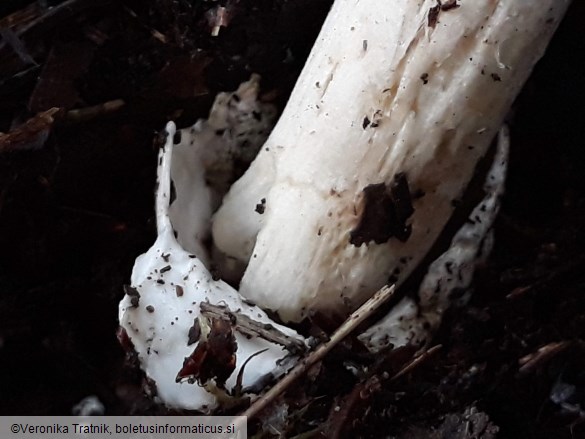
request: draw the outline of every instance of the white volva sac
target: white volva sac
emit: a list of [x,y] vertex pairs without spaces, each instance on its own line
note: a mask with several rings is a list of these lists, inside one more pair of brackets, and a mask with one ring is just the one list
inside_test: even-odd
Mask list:
[[[240,286],[240,293],[262,307],[276,311],[282,319],[298,321],[314,310],[342,317],[360,305],[391,278],[399,284],[414,270],[441,232],[473,174],[478,160],[484,156],[513,100],[545,48],[568,5],[569,0],[467,0],[438,2],[434,0],[336,0],[280,120],[246,174],[232,186],[212,224],[214,242],[228,257],[248,264]],[[254,207],[263,199],[265,208],[261,215]],[[373,228],[369,222],[379,219]]]
[[179,131],[179,141],[174,148],[174,157],[171,167],[171,178],[174,186],[176,197],[170,205],[169,213],[178,241],[184,249],[196,254],[202,260],[208,264],[208,252],[203,242],[209,238],[212,211],[216,209],[228,188],[234,173],[233,166],[236,161],[240,164],[249,164],[254,158],[273,126],[276,110],[271,104],[262,103],[257,99],[260,76],[252,75],[249,81],[242,83],[235,92],[220,92],[215,99],[208,118],[199,120],[191,127]]
[[[131,277],[131,286],[126,288],[126,294],[119,307],[119,322],[131,341],[142,368],[155,385],[158,397],[168,406],[202,410],[211,409],[217,405],[217,395],[198,384],[185,381],[177,382],[176,378],[183,365],[185,358],[189,357],[198,346],[198,342],[189,343],[189,334],[196,318],[202,320],[201,303],[228,307],[230,311],[261,325],[271,325],[272,329],[303,345],[303,339],[290,329],[276,324],[259,308],[245,303],[234,289],[222,281],[214,281],[201,260],[183,249],[174,236],[173,226],[168,214],[171,191],[171,165],[175,128],[171,122],[167,127],[167,141],[160,154],[156,203],[158,238],[152,247],[144,254],[137,258]],[[234,329],[235,340],[237,345],[235,370],[227,380],[225,388],[228,392],[234,389],[238,374],[246,360],[250,359],[243,372],[242,388],[248,387],[269,376],[277,376],[284,371],[280,364],[289,354],[282,346],[260,337],[249,336]]]

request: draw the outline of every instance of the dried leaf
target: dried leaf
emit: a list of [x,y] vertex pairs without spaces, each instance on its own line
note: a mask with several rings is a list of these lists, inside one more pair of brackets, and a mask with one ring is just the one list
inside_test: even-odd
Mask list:
[[178,382],[186,378],[191,382],[197,381],[201,384],[205,384],[211,379],[215,379],[216,383],[219,388],[223,388],[226,381],[235,369],[236,363],[236,358],[235,353],[237,349],[236,341],[232,331],[231,321],[219,318],[210,318],[210,332],[204,340],[201,340],[191,355],[185,359],[183,366],[177,375],[176,380]]

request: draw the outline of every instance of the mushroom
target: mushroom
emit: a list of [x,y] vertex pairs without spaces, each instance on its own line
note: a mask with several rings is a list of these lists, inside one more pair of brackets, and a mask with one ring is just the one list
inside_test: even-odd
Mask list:
[[566,0],[514,0],[438,1],[336,0],[329,14],[281,118],[250,168],[231,188],[213,219],[212,230],[215,245],[230,259],[246,267],[238,292],[263,308],[273,310],[285,321],[299,321],[314,311],[333,317],[346,316],[390,280],[400,285],[425,256],[447,222],[515,98],[550,39],[570,1]]
[[219,93],[215,99],[208,118],[199,120],[192,126],[177,132],[178,142],[174,149],[174,158],[171,165],[172,194],[173,198],[169,208],[169,215],[179,243],[184,249],[195,254],[208,265],[209,261],[207,246],[203,244],[209,237],[210,220],[212,211],[216,210],[236,173],[235,166],[246,166],[251,162],[266,139],[276,114],[276,110],[273,105],[261,102],[257,99],[260,79],[259,75],[252,75],[250,79],[240,85],[236,91]]
[[[214,280],[200,259],[187,251],[177,241],[169,214],[172,158],[174,148],[175,126],[170,122],[166,128],[166,142],[159,155],[158,179],[156,198],[157,240],[146,253],[137,258],[132,274],[130,286],[125,287],[125,295],[119,306],[119,319],[122,330],[121,336],[133,350],[147,376],[156,387],[156,394],[167,406],[201,410],[211,410],[223,399],[240,396],[242,392],[268,378],[274,378],[286,371],[288,364],[305,349],[305,340],[293,330],[273,322],[261,309],[242,299],[234,289],[221,280]],[[198,190],[193,187],[194,195],[185,190],[181,195],[197,201]]]
[[[183,131],[179,143],[174,146],[175,126],[168,124],[165,148],[161,150],[156,204],[158,237],[152,248],[137,260],[119,312],[123,338],[131,342],[143,369],[156,385],[158,396],[169,406],[205,410],[264,383],[263,377],[275,377],[285,372],[305,350],[306,340],[293,330],[272,321],[262,309],[274,310],[283,321],[299,321],[314,311],[343,319],[388,282],[398,285],[417,267],[438,237],[504,119],[505,114],[547,44],[570,1],[543,0],[536,6],[528,0],[425,1],[336,0],[279,122],[246,173],[229,190],[212,221],[213,242],[224,255],[219,260],[223,275],[245,266],[239,293],[222,280],[214,280],[203,263],[210,259],[203,244],[214,205],[225,190],[233,170],[226,162],[239,147],[229,111],[234,94],[220,94],[209,119]],[[425,343],[451,301],[452,288],[468,288],[474,266],[489,250],[491,226],[497,213],[504,182],[508,137],[504,130],[485,186],[486,196],[473,213],[482,221],[465,225],[454,237],[450,249],[431,265],[415,300],[406,296],[381,322],[359,337],[372,352],[393,345]],[[254,151],[258,147],[271,119],[261,117],[262,130],[250,129]],[[257,78],[253,78],[248,113],[254,115]],[[171,179],[177,198],[171,202]],[[449,270],[462,274],[449,279]],[[171,162],[174,149],[180,159]],[[238,96],[248,89],[242,84]]]
[[497,149],[484,183],[485,196],[473,210],[465,223],[455,234],[448,249],[434,261],[430,265],[419,287],[416,299],[406,296],[382,319],[363,333],[358,338],[371,352],[376,353],[388,348],[395,348],[407,345],[419,346],[430,342],[433,334],[438,327],[445,311],[455,302],[461,305],[465,304],[469,298],[468,290],[471,284],[476,266],[484,262],[491,251],[493,244],[493,225],[499,211],[500,200],[504,192],[510,142],[508,130],[505,126],[499,132]]

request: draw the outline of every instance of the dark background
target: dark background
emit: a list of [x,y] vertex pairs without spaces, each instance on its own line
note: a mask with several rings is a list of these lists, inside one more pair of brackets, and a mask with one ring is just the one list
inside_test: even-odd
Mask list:
[[[70,414],[72,406],[87,395],[98,395],[109,414],[164,413],[143,395],[141,374],[125,364],[125,354],[116,339],[117,307],[135,258],[154,242],[153,202],[156,156],[155,135],[171,117],[183,127],[206,115],[217,91],[233,90],[253,72],[261,73],[264,97],[283,107],[330,5],[330,0],[251,0],[212,2],[178,0],[29,2],[24,0],[0,2],[0,132],[52,107],[61,108],[52,125],[27,135],[17,148],[0,148],[0,414]],[[500,430],[501,437],[524,438],[585,437],[585,429],[572,409],[585,410],[585,256],[583,250],[585,238],[585,73],[584,2],[575,0],[547,52],[514,105],[511,125],[513,140],[507,193],[496,230],[496,248],[487,266],[478,274],[476,295],[468,308],[451,312],[436,341],[444,347],[427,362],[402,379],[384,383],[357,402],[350,397],[362,384],[339,365],[344,355],[368,365],[373,361],[339,350],[287,397],[292,411],[300,413],[288,426],[287,435],[316,428],[329,437],[357,432],[368,438],[390,433],[400,437],[433,437],[447,413],[458,413],[475,404]],[[527,372],[519,372],[519,359],[551,343],[566,343]],[[121,109],[79,120],[70,110],[86,108],[121,99],[125,104]],[[231,18],[216,38],[210,36],[209,20],[219,4],[225,6]],[[559,382],[575,385],[575,392],[562,408],[549,395]],[[400,355],[391,356],[371,369],[379,373],[396,365]],[[342,421],[334,417],[334,404],[348,411]],[[49,135],[46,142],[35,142],[39,134]]]

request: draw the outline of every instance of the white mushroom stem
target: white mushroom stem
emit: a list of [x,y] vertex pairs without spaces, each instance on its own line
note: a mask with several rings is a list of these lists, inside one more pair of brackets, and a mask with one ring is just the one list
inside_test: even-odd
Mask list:
[[[391,274],[399,285],[415,268],[438,237],[474,172],[478,160],[483,156],[509,108],[548,43],[570,0],[472,0],[450,1],[424,0],[336,0],[279,122],[247,173],[232,186],[213,222],[213,234],[216,245],[230,257],[248,264],[239,292],[264,308],[275,309],[284,320],[300,320],[312,310],[335,315],[347,315],[387,282]],[[262,215],[254,208],[265,199]]]
[[407,345],[419,346],[430,342],[442,319],[444,312],[454,303],[465,304],[470,295],[466,294],[471,285],[476,266],[485,262],[493,244],[493,226],[499,210],[500,202],[504,192],[510,142],[508,129],[505,125],[499,132],[497,150],[484,184],[485,195],[482,201],[474,208],[467,221],[455,234],[448,249],[441,256],[431,263],[427,272],[420,285],[417,298],[405,297],[382,319],[358,337],[370,351],[375,353],[387,348],[395,348]]
[[[119,322],[130,341],[144,371],[156,387],[158,397],[168,406],[209,411],[218,404],[218,399],[225,396],[214,384],[237,397],[242,389],[256,384],[266,377],[275,377],[285,371],[286,359],[305,349],[304,339],[293,330],[274,323],[260,308],[244,302],[235,290],[222,281],[215,281],[199,258],[183,249],[174,236],[173,224],[169,216],[169,205],[171,194],[171,173],[175,124],[168,123],[166,143],[159,154],[158,185],[156,196],[156,213],[158,237],[153,246],[144,254],[137,258],[131,277],[131,286],[126,286],[126,293],[119,307]],[[220,321],[219,330],[212,341],[214,321]],[[217,360],[226,357],[230,360],[223,363]],[[203,343],[207,343],[208,351],[204,351]],[[198,381],[203,387],[190,381]],[[202,355],[193,355],[198,350]]]

